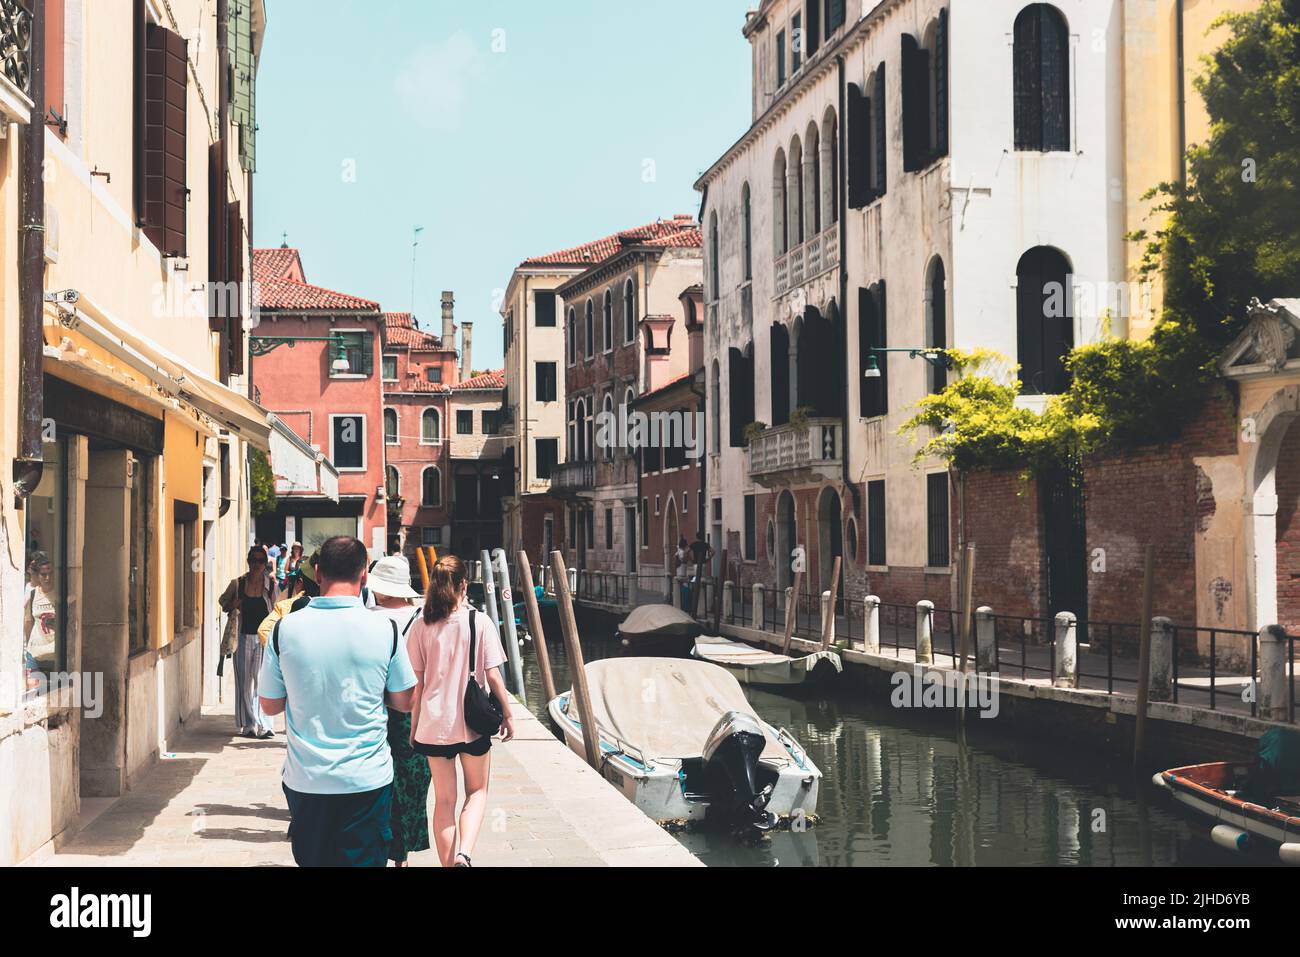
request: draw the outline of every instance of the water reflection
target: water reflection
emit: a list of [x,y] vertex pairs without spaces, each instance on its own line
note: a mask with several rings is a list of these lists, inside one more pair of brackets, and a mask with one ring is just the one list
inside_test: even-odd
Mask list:
[[[1184,863],[1231,864],[1239,860],[1195,837],[1188,821],[1164,806],[1148,804],[1127,771],[1084,759],[1065,747],[1006,738],[976,721],[967,730],[946,719],[919,722],[881,702],[874,704],[841,688],[807,700],[746,689],[754,708],[771,724],[785,727],[802,742],[823,772],[817,825],[801,833],[783,831],[758,840],[741,840],[730,834],[699,831],[682,832],[677,838],[706,864],[758,866],[1042,866],[1046,865],[1155,866]],[[608,621],[583,619],[584,651],[589,660],[622,655]],[[524,653],[530,707],[545,720],[540,683],[531,652]],[[570,680],[563,650],[552,641],[551,654],[557,688],[568,689]]]

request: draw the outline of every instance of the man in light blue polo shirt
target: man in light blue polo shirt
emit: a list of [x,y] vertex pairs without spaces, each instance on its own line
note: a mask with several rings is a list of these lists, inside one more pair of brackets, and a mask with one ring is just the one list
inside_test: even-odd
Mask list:
[[387,708],[410,712],[416,678],[390,617],[370,614],[359,596],[365,582],[368,554],[362,541],[342,535],[324,543],[317,559],[316,572],[321,592],[308,606],[278,621],[264,658],[258,686],[261,702],[268,715],[286,713],[288,750],[281,777],[291,816],[290,837],[296,862],[301,866],[386,866],[389,847],[393,768],[387,737]]

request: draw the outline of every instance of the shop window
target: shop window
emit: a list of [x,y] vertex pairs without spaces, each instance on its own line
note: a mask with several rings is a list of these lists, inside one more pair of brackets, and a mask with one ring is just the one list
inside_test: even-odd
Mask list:
[[25,692],[31,696],[47,691],[53,676],[66,671],[66,571],[67,506],[66,479],[67,442],[46,443],[43,450],[44,468],[40,483],[28,499],[23,513],[26,519],[26,580],[23,599],[23,671]]
[[198,568],[196,542],[196,528],[198,517],[198,506],[191,503],[176,500],[173,505],[173,524],[172,535],[173,555],[171,580],[173,601],[173,630],[175,635],[198,624]]

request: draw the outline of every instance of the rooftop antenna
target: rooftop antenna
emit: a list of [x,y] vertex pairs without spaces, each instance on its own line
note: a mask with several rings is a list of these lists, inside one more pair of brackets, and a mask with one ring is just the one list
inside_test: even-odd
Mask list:
[[415,296],[416,274],[416,248],[418,247],[419,235],[424,231],[424,227],[420,226],[416,226],[413,230],[412,255],[411,286],[411,302],[410,311],[412,316],[413,324],[415,323]]

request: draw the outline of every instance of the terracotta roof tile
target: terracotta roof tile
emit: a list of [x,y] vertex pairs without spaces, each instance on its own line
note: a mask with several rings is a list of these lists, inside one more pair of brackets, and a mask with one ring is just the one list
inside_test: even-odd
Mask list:
[[695,235],[694,245],[701,245],[699,226],[690,214],[681,214],[670,220],[660,220],[622,231],[582,245],[527,259],[523,262],[522,266],[563,264],[586,266],[601,262],[613,256],[626,246],[651,244],[660,245],[692,245],[692,242],[673,242],[680,234]]
[[484,373],[456,384],[451,388],[456,391],[465,390],[494,390],[503,389],[505,385],[504,374],[504,368]]
[[286,279],[257,280],[256,287],[259,308],[277,310],[329,310],[377,313],[380,308],[378,303],[328,289]]
[[293,279],[305,283],[305,274],[302,267],[299,250],[291,248],[281,247],[280,248],[252,249],[252,268],[254,281],[264,281],[278,279]]
[[434,351],[442,351],[443,347],[441,338],[420,329],[411,313],[384,313],[386,338],[389,345],[410,349]]

